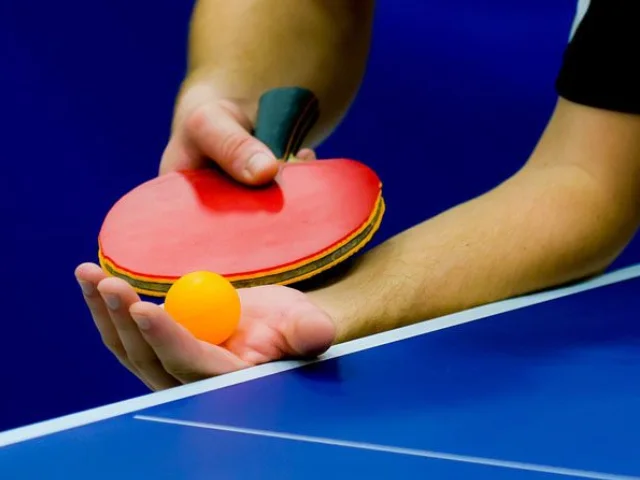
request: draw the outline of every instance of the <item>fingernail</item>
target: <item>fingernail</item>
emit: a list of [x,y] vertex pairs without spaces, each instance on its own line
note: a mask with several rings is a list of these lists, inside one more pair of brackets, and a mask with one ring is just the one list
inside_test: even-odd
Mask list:
[[150,326],[150,323],[147,317],[142,316],[134,314],[131,315],[137,326],[142,330],[148,330]]
[[118,296],[110,294],[108,294],[104,296],[104,300],[107,305],[108,309],[115,310],[119,309],[120,305],[120,300]]
[[83,293],[83,294],[88,296],[92,294],[95,290],[95,289],[94,285],[89,282],[78,280],[78,282]]
[[246,166],[246,170],[252,177],[260,175],[264,169],[268,168],[269,165],[273,162],[273,158],[268,155],[264,153],[260,152],[251,157],[248,161]]

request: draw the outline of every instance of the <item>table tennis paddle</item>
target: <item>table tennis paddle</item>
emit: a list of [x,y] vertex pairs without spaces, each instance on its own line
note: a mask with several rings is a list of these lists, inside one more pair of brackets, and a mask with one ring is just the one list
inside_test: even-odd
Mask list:
[[238,288],[271,284],[285,285],[308,279],[337,265],[363,248],[379,228],[385,209],[380,180],[372,169],[353,159],[339,158],[300,162],[290,161],[319,117],[318,99],[310,90],[296,87],[268,90],[260,99],[254,136],[266,144],[283,163],[279,179],[261,187],[244,186],[214,166],[195,170],[174,172],[157,177],[135,188],[116,202],[105,217],[98,239],[100,264],[107,274],[125,279],[140,294],[163,297],[174,282],[187,273],[204,270],[222,274]]

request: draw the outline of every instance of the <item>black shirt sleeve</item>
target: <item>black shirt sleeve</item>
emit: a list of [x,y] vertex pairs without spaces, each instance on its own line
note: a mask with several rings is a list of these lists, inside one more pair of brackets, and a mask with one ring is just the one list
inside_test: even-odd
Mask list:
[[640,114],[640,0],[591,0],[589,7],[565,51],[561,68],[556,81],[556,89],[560,96],[576,103],[603,109],[629,113]]

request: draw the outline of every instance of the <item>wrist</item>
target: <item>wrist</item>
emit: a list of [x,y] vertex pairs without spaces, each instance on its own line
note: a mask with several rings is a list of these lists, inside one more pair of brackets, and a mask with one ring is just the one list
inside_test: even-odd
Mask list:
[[[336,343],[341,343],[395,328],[417,320],[410,316],[412,305],[412,291],[411,287],[415,282],[400,282],[399,278],[405,278],[403,274],[399,274],[394,258],[400,254],[394,241],[390,240],[370,251],[358,259],[348,271],[333,281],[310,291],[306,292],[312,302],[327,313],[332,319],[336,328]],[[409,271],[405,275],[412,275]]]
[[347,292],[339,283],[331,286],[318,289],[306,293],[311,302],[317,307],[327,314],[334,324],[335,329],[334,344],[338,344],[367,335],[359,325],[366,323],[362,317],[362,311],[358,308],[359,298],[362,298],[362,292]]

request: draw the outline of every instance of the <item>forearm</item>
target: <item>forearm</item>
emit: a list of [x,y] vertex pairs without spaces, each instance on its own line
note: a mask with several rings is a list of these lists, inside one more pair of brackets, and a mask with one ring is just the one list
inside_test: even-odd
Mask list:
[[590,189],[588,178],[575,178],[575,172],[568,170],[550,175],[545,172],[531,172],[500,187],[491,193],[450,210],[391,239],[364,255],[349,273],[337,283],[310,293],[338,322],[338,342],[436,317],[481,304],[558,284],[592,274],[604,268],[623,246],[619,235],[606,235],[613,228],[623,228],[618,219],[608,218],[596,191],[590,199],[583,189]]
[[329,133],[344,115],[357,91],[363,76],[369,49],[374,0],[286,0],[273,1],[255,0],[199,0],[194,9],[190,31],[188,76],[183,92],[195,85],[204,88],[214,88],[219,95],[246,105],[251,115],[261,94],[269,88],[295,85],[309,88],[320,98],[321,117],[312,135],[316,141]]
[[[309,293],[312,299],[333,317],[338,327],[338,342],[436,317],[489,302],[553,286],[594,274],[607,267],[631,239],[638,225],[639,208],[636,194],[640,178],[640,168],[634,166],[623,171],[621,165],[634,165],[632,156],[640,154],[640,121],[621,119],[620,128],[608,128],[618,120],[606,120],[606,126],[581,113],[579,122],[585,119],[589,126],[582,129],[562,108],[528,165],[510,179],[486,194],[454,208],[394,237],[361,257],[346,275],[334,283]],[[605,132],[606,142],[590,135],[590,131]]]

